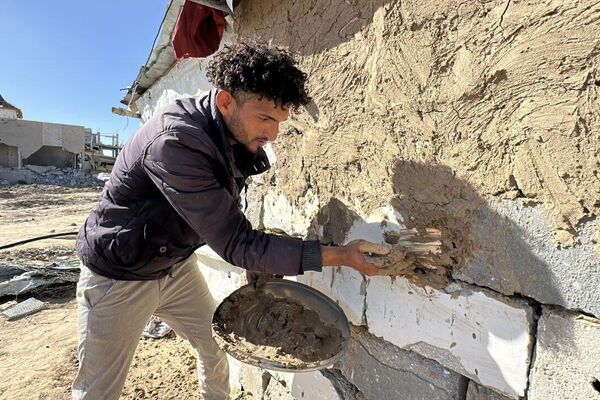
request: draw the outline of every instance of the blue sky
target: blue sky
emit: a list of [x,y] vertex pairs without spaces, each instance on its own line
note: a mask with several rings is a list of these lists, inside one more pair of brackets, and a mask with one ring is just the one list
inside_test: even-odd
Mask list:
[[5,99],[23,111],[24,119],[67,124],[81,125],[103,133],[119,133],[126,140],[139,125],[139,120],[117,116],[111,113],[111,106],[119,106],[124,94],[120,89],[130,85],[134,80],[140,68],[146,61],[168,5],[168,0],[102,0],[98,1],[64,0],[0,0],[0,84],[0,93]]

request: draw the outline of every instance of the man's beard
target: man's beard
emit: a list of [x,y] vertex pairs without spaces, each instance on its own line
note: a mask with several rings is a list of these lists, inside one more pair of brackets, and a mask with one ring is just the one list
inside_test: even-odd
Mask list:
[[255,154],[257,150],[250,148],[251,141],[250,141],[246,132],[245,132],[238,114],[234,112],[231,117],[229,129],[235,140],[239,143],[243,145],[249,151]]

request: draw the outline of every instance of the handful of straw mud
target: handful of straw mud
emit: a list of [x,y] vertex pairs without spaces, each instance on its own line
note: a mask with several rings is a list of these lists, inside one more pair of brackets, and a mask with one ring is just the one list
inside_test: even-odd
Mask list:
[[437,288],[445,287],[448,282],[446,270],[443,266],[449,262],[442,253],[442,235],[440,230],[432,228],[427,228],[422,230],[406,229],[390,232],[386,241],[393,243],[391,247],[384,244],[377,244],[364,241],[359,246],[359,250],[366,255],[366,261],[375,265],[379,268],[377,275],[392,276],[403,276],[413,283],[420,285],[426,285]]
[[319,361],[326,360],[338,354],[342,349],[344,339],[340,330],[321,321],[317,313],[290,299],[276,297],[259,289],[247,287],[247,290],[236,293],[225,299],[218,309],[213,320],[213,329],[216,334],[215,338],[221,348],[241,361],[251,362],[260,359],[272,361],[290,369],[302,368]]

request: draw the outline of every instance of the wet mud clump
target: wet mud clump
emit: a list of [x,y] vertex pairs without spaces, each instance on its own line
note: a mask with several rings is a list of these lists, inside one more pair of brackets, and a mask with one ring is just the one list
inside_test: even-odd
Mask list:
[[344,339],[341,330],[323,323],[316,312],[305,308],[301,304],[286,298],[276,298],[272,294],[259,290],[250,289],[244,292],[235,294],[224,300],[213,319],[213,328],[216,334],[216,340],[223,349],[235,357],[243,361],[269,360],[288,368],[300,368],[319,361],[328,359],[339,353],[342,349]]

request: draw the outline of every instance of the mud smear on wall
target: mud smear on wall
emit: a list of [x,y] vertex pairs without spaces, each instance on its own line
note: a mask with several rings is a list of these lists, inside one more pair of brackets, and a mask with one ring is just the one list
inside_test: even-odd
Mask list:
[[[439,216],[441,212],[433,212],[426,210],[430,217],[423,217],[422,210],[407,210],[407,215],[415,222],[410,222],[410,228],[415,228],[413,233],[406,230],[399,231],[388,226],[388,221],[384,219],[377,223],[379,229],[383,230],[385,241],[392,249],[388,255],[382,256],[377,256],[377,252],[367,257],[367,261],[379,266],[379,275],[393,276],[403,276],[411,282],[420,286],[429,286],[435,288],[442,288],[448,285],[451,271],[460,266],[458,252],[464,253],[464,257],[470,255],[463,243],[470,243],[470,232],[465,229],[458,233],[453,229],[447,229],[444,222],[449,220]],[[346,242],[349,231],[356,222],[365,223],[360,216],[351,210],[343,202],[333,197],[326,205],[321,208],[313,220],[308,231],[308,238],[320,240],[324,244],[340,245]],[[412,194],[411,200],[403,199],[409,205],[421,191],[418,187]],[[435,226],[444,226],[443,230],[431,229]],[[437,176],[436,171],[432,171],[431,176]],[[423,176],[420,172],[415,176]]]
[[446,166],[399,160],[394,167],[393,180],[394,196],[391,203],[405,218],[404,222],[407,227],[422,230],[429,228],[435,228],[441,230],[442,252],[444,257],[440,259],[440,269],[437,273],[442,276],[449,272],[465,265],[479,247],[472,239],[471,227],[479,218],[479,209],[485,205],[483,201],[469,184],[456,178],[452,170]]
[[[432,203],[431,199],[416,199],[410,204],[392,179],[396,160],[448,166],[448,172],[472,185],[483,199],[524,197],[545,205],[556,229],[556,242],[565,247],[574,244],[579,223],[596,217],[600,209],[600,39],[600,1],[555,0],[544,3],[512,0],[481,2],[358,1],[324,0],[290,1],[258,0],[239,4],[239,36],[262,36],[301,54],[302,68],[308,73],[314,104],[291,118],[274,149],[287,166],[276,171],[278,187],[292,200],[301,197],[310,186],[317,190],[323,205],[336,196],[364,215],[397,197],[396,206],[405,211]],[[461,214],[469,214],[478,207],[459,195],[457,204],[444,207],[447,223],[455,223],[455,235],[461,235]],[[444,196],[452,198],[458,189],[436,185],[443,192],[430,194],[442,202]],[[456,250],[459,261],[468,250]]]

